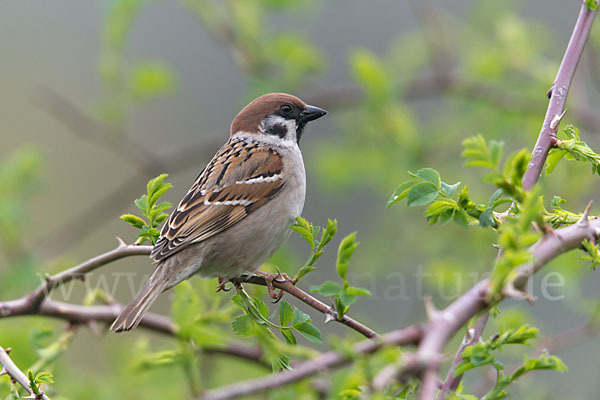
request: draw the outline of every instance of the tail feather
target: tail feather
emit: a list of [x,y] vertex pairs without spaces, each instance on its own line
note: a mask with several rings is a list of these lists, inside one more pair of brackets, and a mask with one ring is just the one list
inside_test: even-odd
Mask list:
[[131,330],[137,327],[143,318],[145,313],[158,297],[167,287],[169,282],[165,277],[163,271],[164,266],[160,264],[148,281],[135,297],[121,312],[110,328],[110,330],[117,333]]

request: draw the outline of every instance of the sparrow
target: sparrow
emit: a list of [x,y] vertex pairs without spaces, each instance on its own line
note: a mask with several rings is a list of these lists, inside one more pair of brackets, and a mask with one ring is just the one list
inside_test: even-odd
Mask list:
[[305,168],[299,145],[306,124],[327,114],[323,109],[308,105],[295,96],[283,93],[270,93],[253,100],[237,114],[230,127],[230,137],[203,170],[164,224],[150,257],[157,264],[156,269],[140,291],[115,320],[110,329],[115,332],[127,331],[136,327],[148,309],[162,292],[195,275],[205,278],[219,278],[219,284],[244,273],[257,271],[261,264],[277,250],[288,237],[291,231],[289,227],[301,213],[304,205],[306,188]]

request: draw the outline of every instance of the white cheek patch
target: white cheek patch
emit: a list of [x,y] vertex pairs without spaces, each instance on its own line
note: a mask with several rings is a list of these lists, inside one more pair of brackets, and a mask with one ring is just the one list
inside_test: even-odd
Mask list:
[[285,141],[296,141],[296,135],[297,125],[296,120],[292,119],[286,119],[281,116],[277,115],[270,115],[263,120],[259,128],[262,134],[268,134],[270,129],[275,126],[283,127],[286,131],[285,135],[280,138],[280,140]]

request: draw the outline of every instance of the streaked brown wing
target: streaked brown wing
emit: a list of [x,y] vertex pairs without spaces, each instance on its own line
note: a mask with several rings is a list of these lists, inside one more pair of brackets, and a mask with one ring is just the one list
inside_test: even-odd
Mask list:
[[231,139],[219,151],[202,172],[162,228],[160,237],[151,253],[151,258],[157,261],[167,258],[192,243],[201,242],[230,227],[267,202],[280,192],[284,184],[281,178],[283,163],[280,155],[269,147],[246,143],[238,139]]

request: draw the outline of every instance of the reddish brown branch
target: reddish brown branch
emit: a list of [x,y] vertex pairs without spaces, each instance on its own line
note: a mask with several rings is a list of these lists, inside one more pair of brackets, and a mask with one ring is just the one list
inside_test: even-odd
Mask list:
[[[297,298],[326,316],[326,321],[332,321],[334,320],[351,328],[368,338],[373,338],[377,336],[377,333],[363,324],[346,315],[341,319],[337,319],[337,313],[329,306],[307,293],[297,287],[289,281],[282,282],[274,281],[273,282],[274,287],[282,290]],[[267,286],[264,278],[258,276],[248,275],[244,275],[241,277],[235,278],[231,281],[242,283],[249,283]]]
[[551,95],[546,114],[538,139],[534,148],[528,169],[523,179],[523,187],[528,190],[536,183],[540,175],[549,151],[552,147],[563,112],[570,86],[594,20],[596,14],[596,10],[588,10],[584,0],[576,23],[560,66],[554,83],[550,91]]

